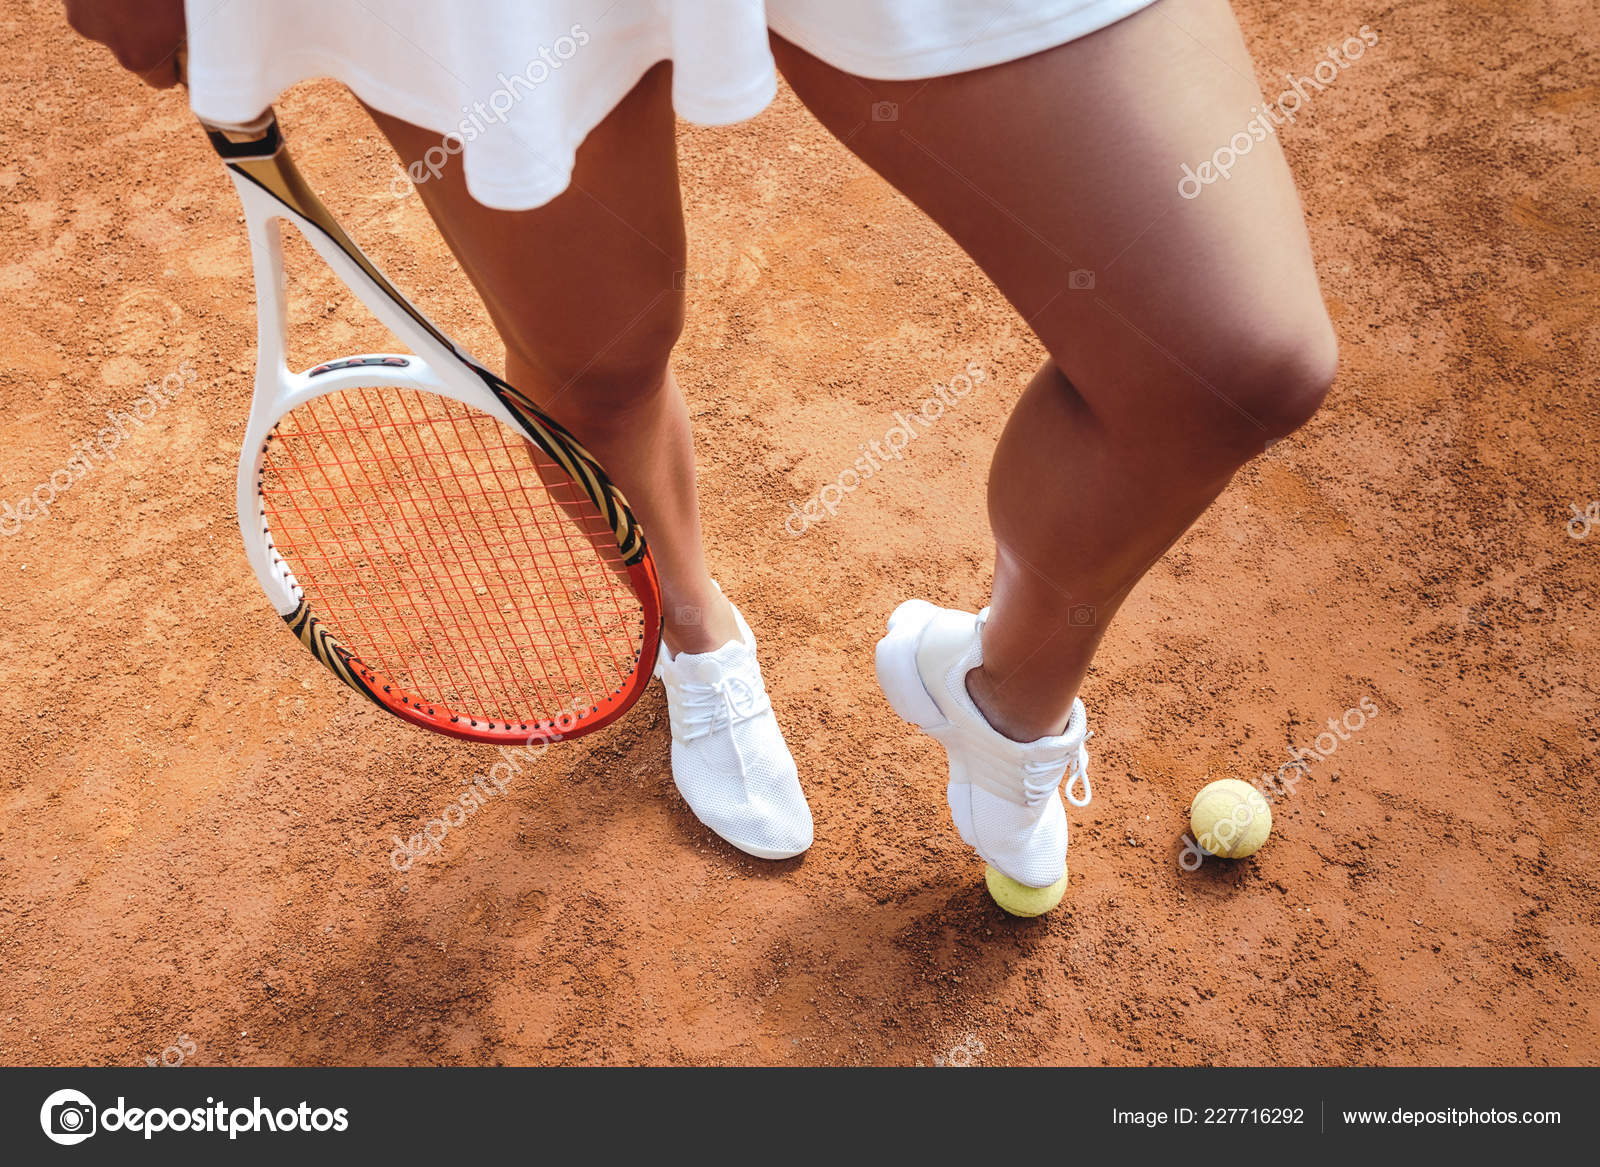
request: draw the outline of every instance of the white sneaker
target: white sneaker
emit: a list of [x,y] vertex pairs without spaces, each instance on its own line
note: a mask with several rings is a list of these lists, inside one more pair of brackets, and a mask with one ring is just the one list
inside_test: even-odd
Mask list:
[[760,859],[786,859],[804,852],[813,842],[813,821],[797,777],[797,769],[774,716],[757,661],[755,637],[736,606],[732,609],[741,637],[707,653],[674,655],[662,644],[655,672],[665,686],[672,734],[671,761],[674,783],[698,819],[733,846]]
[[[982,662],[981,629],[989,609],[977,614],[939,608],[920,599],[902,603],[889,618],[888,633],[876,646],[876,669],[880,684],[896,712],[940,742],[947,752],[950,770],[947,793],[952,816],[960,835],[994,869],[1027,888],[1048,888],[1065,880],[1068,833],[1067,816],[1057,793],[1063,774],[1071,769],[1066,798],[1076,807],[1090,802],[1086,716],[1082,702],[1074,700],[1066,733],[1025,743],[1014,742],[991,727],[968,693],[965,676]],[[1081,801],[1072,791],[1081,782]]]

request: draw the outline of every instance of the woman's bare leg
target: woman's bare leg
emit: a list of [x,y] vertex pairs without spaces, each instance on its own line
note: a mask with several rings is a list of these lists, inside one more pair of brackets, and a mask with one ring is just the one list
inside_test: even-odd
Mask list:
[[[662,586],[667,644],[674,652],[705,652],[739,635],[727,601],[712,584],[703,555],[688,412],[668,362],[682,326],[685,244],[679,197],[669,65],[657,65],[587,138],[578,153],[572,187],[546,205],[526,212],[491,211],[471,198],[457,160],[417,188],[427,208],[477,289],[506,344],[507,379],[575,434],[603,464],[631,503],[649,539]],[[369,110],[407,167],[440,143],[438,134]]]
[[[698,819],[732,845],[761,859],[780,860],[799,855],[813,842],[813,824],[795,766],[765,692],[754,644],[709,575],[703,554],[688,413],[668,365],[682,325],[685,258],[668,65],[657,65],[580,146],[571,188],[541,208],[516,214],[490,210],[473,201],[457,164],[419,190],[445,238],[482,296],[507,346],[507,379],[538,402],[596,455],[629,499],[649,539],[663,591],[665,650],[657,660],[673,736],[670,754],[674,783]],[[435,134],[374,114],[407,165],[439,144]]]
[[968,675],[968,691],[995,729],[1020,741],[1060,732],[1110,618],[1142,575],[1211,502],[1245,461],[1304,422],[1319,405],[1334,375],[1336,344],[1318,289],[1299,202],[1275,136],[1255,144],[1223,180],[1187,200],[1178,191],[1181,164],[1200,165],[1252,121],[1262,100],[1242,37],[1225,0],[1165,0],[1089,37],[1012,63],[923,82],[880,82],[849,75],[774,37],[774,51],[789,84],[826,127],[941,226],[978,262],[1040,337],[1050,356],[1019,400],[996,450],[989,486],[989,511],[997,545],[993,611],[983,630],[983,665]]

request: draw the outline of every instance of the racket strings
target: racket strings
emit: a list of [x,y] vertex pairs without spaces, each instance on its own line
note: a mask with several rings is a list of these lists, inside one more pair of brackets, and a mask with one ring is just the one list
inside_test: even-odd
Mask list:
[[[356,430],[365,441],[370,439],[371,433],[375,432],[382,438],[387,456],[394,458],[395,454],[388,439],[396,424],[388,405],[388,399],[379,393],[378,400],[384,411],[386,425],[370,430]],[[465,610],[475,606],[481,609],[482,605],[467,600],[464,588],[470,588],[475,599],[482,584],[473,584],[449,573],[449,561],[440,561],[444,570],[443,574],[454,587],[457,599]],[[477,664],[478,679],[487,683],[488,678],[484,675],[485,671],[479,661],[492,657],[497,646],[494,641],[485,642],[480,635],[475,638],[481,656],[476,658],[470,655],[466,656],[464,664]],[[478,542],[468,539],[468,545],[472,569],[475,574],[484,572],[485,566],[477,552]],[[480,539],[484,533],[478,510],[469,509],[466,517],[471,520],[472,530]],[[449,521],[439,510],[432,494],[426,493],[422,496],[428,500],[435,519],[442,523]],[[363,404],[372,412],[372,393],[364,393]],[[525,671],[528,667],[526,660],[519,651],[519,662]],[[402,449],[401,456],[417,461],[417,457]],[[520,630],[526,637],[530,632],[524,620]],[[545,679],[549,681],[548,671],[540,667]],[[406,499],[421,509],[415,498]],[[506,642],[502,641],[499,646],[503,653]],[[416,482],[417,476],[412,474],[412,482]],[[477,625],[468,625],[471,629],[476,630]],[[457,519],[461,516],[451,516]]]
[[586,711],[619,691],[636,665],[641,647],[640,609],[607,519],[550,458],[499,421],[458,402],[422,390],[365,388],[337,391],[296,408],[279,421],[265,455],[261,488],[274,545],[300,583],[310,607],[351,652],[420,701],[484,720],[523,724],[552,718],[563,710]]
[[[418,644],[414,629],[421,623],[381,619],[393,591],[432,627],[440,625],[440,605],[433,594],[416,587],[411,579],[401,577],[405,563],[384,550],[374,553],[363,534],[383,539],[386,524],[390,548],[407,543],[394,528],[393,516],[380,507],[369,508],[372,491],[358,492],[352,472],[356,460],[334,458],[310,461],[308,468],[320,472],[325,493],[316,497],[327,505],[321,514],[309,514],[299,498],[290,497],[303,526],[285,530],[304,535],[318,547],[329,547],[332,555],[303,556],[282,536],[275,540],[315,607],[331,610],[325,620],[336,627],[356,651],[383,661],[400,660],[411,662],[413,678],[424,683],[408,687],[431,692],[447,691],[432,667],[437,656]],[[282,440],[328,438],[328,428],[280,424],[278,435]],[[360,438],[373,465],[381,465],[358,426],[340,426],[340,431],[353,443]],[[320,525],[336,510],[342,539],[327,540]],[[359,641],[343,631],[352,619],[361,632]],[[456,668],[466,674],[471,662],[457,653]],[[386,642],[392,653],[374,652],[371,646]],[[301,487],[316,487],[302,469]],[[384,672],[400,681],[400,671],[384,668]],[[480,701],[482,689],[474,685],[472,694]],[[303,560],[312,560],[311,568],[297,565]],[[396,639],[396,631],[408,642],[403,645]],[[264,475],[263,493],[271,494]],[[277,466],[280,472],[299,467]],[[464,693],[466,686],[456,686],[456,693]],[[380,598],[372,588],[383,589]],[[458,599],[457,608],[468,607]]]
[[[419,518],[425,519],[430,510],[436,519],[442,518],[436,499],[426,494],[420,501],[415,495],[401,494],[396,496],[402,518],[414,522]],[[511,663],[503,649],[508,644],[515,646],[518,642],[515,638],[485,641],[479,636],[476,647],[481,657],[503,664]],[[474,580],[446,571],[447,582],[451,584],[456,605],[483,608],[483,604],[473,605],[465,589],[473,586]],[[481,580],[486,567],[483,555],[478,551],[479,543],[469,542],[466,546],[475,575]],[[376,431],[385,447],[384,453],[391,458],[398,457],[391,429],[380,429]],[[345,429],[353,431],[361,437],[365,451],[369,456],[377,454],[371,433],[347,425]],[[483,511],[468,508],[467,515],[480,538],[484,533]],[[462,660],[468,674],[482,680],[486,671],[482,666],[473,669],[474,659],[469,656]],[[424,473],[407,475],[413,479],[421,477],[439,480],[441,475]],[[402,454],[414,462],[418,461],[416,449],[406,449]],[[368,393],[365,404],[375,413],[380,412],[374,406],[373,394]],[[571,638],[563,637],[562,648],[569,651],[573,648]],[[529,673],[527,653],[519,653],[521,663]],[[525,620],[520,631],[525,639],[531,631]],[[370,522],[376,518],[364,507],[363,518]],[[472,590],[477,594],[483,586],[480,582]],[[391,411],[387,419],[392,424],[395,420]],[[475,626],[469,625],[467,629],[469,635]],[[545,631],[549,633],[549,625],[544,623]],[[379,398],[378,405],[388,404]],[[481,689],[476,691],[482,701]],[[541,670],[547,678],[548,670]],[[481,475],[477,484],[482,486]],[[505,524],[499,524],[504,530]]]
[[[590,499],[556,467],[554,462],[536,447],[524,441],[528,455],[546,490],[567,518],[576,522],[584,536],[590,552],[599,552],[598,560],[614,574],[624,574],[624,568],[612,531]],[[546,551],[557,545],[565,547],[571,579],[580,582],[596,560],[596,555],[586,553],[581,559],[570,542],[553,543],[542,527],[546,517],[535,510],[529,517],[538,529]],[[594,624],[579,622],[577,626],[592,660],[596,647],[590,643],[590,630],[605,622],[593,603],[593,591],[579,587],[568,595],[587,600]],[[607,588],[605,593],[611,602],[609,620],[624,621],[615,589]],[[523,528],[523,546],[531,562],[535,560],[535,550],[531,545]],[[489,465],[501,490],[500,473],[506,468],[496,463]],[[452,425],[460,426],[460,415],[452,415]]]
[[[501,657],[501,663],[510,663],[503,660],[505,645],[517,646],[520,642],[514,637],[508,640],[479,642],[478,646],[481,653],[490,658]],[[478,550],[482,543],[469,541],[467,545],[474,573],[480,577],[486,572],[487,566]],[[483,584],[473,585],[473,581],[452,575],[451,582],[455,584],[458,601],[471,605],[463,588],[470,587],[476,595]],[[481,540],[486,535],[484,517],[487,512],[481,509],[467,511],[473,529]],[[386,452],[393,458],[396,454],[390,441],[394,419],[391,412],[387,418],[389,426],[377,431],[387,447]],[[424,495],[424,499],[429,502],[435,518],[443,520],[431,496]],[[524,638],[531,636],[532,632],[524,618],[520,631]],[[540,624],[545,635],[555,639],[547,622],[541,619]],[[574,647],[569,638],[562,637],[562,648],[569,651]],[[410,450],[400,452],[416,462],[418,456]],[[521,663],[526,669],[527,663],[525,654],[519,654]],[[381,405],[388,406],[388,401],[380,396],[378,400]],[[420,505],[415,498],[408,500],[416,504],[416,509],[420,511]],[[374,401],[369,393],[367,403],[370,408]],[[516,572],[517,564],[509,564],[510,571]],[[477,478],[477,486],[482,487],[481,473]],[[498,524],[502,531],[506,529],[504,524]],[[532,515],[537,520],[537,510]],[[523,547],[528,548],[525,539]]]
[[[304,556],[321,563],[321,573],[296,571],[297,578],[316,580],[310,588],[302,581],[302,589],[312,595],[314,602],[349,614],[360,631],[363,646],[386,643],[389,659],[412,659],[426,673],[426,664],[419,647],[405,625],[378,623],[375,630],[364,621],[365,611],[373,610],[373,604],[357,602],[351,591],[367,601],[366,574],[351,569],[349,548],[355,548],[360,562],[371,563],[375,557],[360,535],[367,524],[362,501],[355,496],[340,462],[331,457],[324,460],[305,458],[295,462],[283,458],[275,468],[269,459],[263,469],[261,490],[267,505],[269,529],[279,531],[274,543],[279,553],[292,561],[302,559],[295,534],[305,534],[307,543],[320,547],[319,533],[329,526],[330,511],[334,511],[347,534],[343,546],[330,540],[332,554]],[[300,492],[268,486],[272,472],[298,472]],[[299,525],[288,524],[280,509],[286,506],[293,509]],[[321,479],[322,494],[309,476],[315,470]],[[353,520],[348,510],[353,505],[364,511]],[[340,471],[341,484],[336,486],[329,471]],[[411,643],[403,647],[396,639],[397,632]],[[329,592],[337,588],[339,603],[333,602]]]

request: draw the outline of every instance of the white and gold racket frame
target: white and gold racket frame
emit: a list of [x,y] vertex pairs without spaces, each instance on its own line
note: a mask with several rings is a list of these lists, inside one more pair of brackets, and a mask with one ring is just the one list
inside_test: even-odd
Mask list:
[[[649,683],[662,627],[659,585],[644,537],[622,497],[594,460],[570,434],[464,352],[389,282],[347,235],[299,174],[288,154],[271,110],[253,123],[227,126],[203,123],[228,172],[243,207],[248,228],[257,301],[257,361],[253,395],[236,485],[237,512],[247,559],[269,601],[305,646],[344,683],[400,717],[429,729],[472,741],[521,742],[570,737],[599,727],[622,715]],[[312,613],[291,568],[275,550],[261,487],[270,437],[282,416],[312,400],[337,391],[369,387],[413,388],[439,394],[487,414],[534,442],[586,492],[610,525],[642,610],[640,660],[620,691],[562,722],[507,723],[465,716],[409,694],[346,650]],[[370,312],[413,351],[348,356],[296,373],[287,365],[287,298],[281,227],[289,221]]]

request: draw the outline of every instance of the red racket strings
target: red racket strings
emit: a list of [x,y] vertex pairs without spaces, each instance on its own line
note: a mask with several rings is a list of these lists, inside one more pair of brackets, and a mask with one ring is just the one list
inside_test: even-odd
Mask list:
[[605,517],[549,457],[500,422],[464,404],[423,390],[359,388],[321,396],[281,418],[268,444],[261,486],[274,545],[300,583],[312,611],[357,656],[415,697],[482,720],[532,724],[571,710],[585,711],[619,690],[637,663],[641,649],[640,608]]

